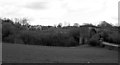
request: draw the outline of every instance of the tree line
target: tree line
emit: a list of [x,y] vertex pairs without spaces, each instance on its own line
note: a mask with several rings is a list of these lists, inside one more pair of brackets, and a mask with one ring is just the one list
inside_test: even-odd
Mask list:
[[[98,33],[86,35],[88,34],[87,30],[89,30],[89,27],[95,28],[99,28],[100,31],[99,32],[102,32],[101,35],[103,37],[104,41],[110,42],[113,43],[120,44],[119,38],[120,36],[120,26],[114,26],[110,24],[105,21],[102,21],[102,23],[96,26],[92,24],[85,24],[80,26],[76,22],[74,26],[62,26],[62,24],[58,24],[58,26],[48,26],[36,25],[34,26],[29,24],[27,19],[23,18],[24,19],[15,19],[15,22],[12,20],[8,18],[3,18],[5,19],[0,19],[2,22],[1,21],[2,27],[2,42],[22,44],[27,44],[38,45],[55,46],[68,46],[66,47],[73,46],[77,46],[81,44],[79,44],[80,40],[80,36],[83,35],[84,35],[88,38],[89,38],[87,42],[84,43],[86,43],[95,46],[93,45],[97,45],[101,44],[99,42],[100,34],[97,32]],[[93,30],[92,32],[94,32]]]

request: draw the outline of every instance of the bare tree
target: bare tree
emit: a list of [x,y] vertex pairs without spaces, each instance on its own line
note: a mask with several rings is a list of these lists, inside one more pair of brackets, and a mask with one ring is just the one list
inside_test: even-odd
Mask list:
[[25,18],[20,18],[22,19],[16,18],[14,20],[15,23],[18,23],[25,26],[25,25],[29,25],[29,19]]
[[21,24],[24,25],[29,25],[28,20],[27,18],[23,18],[21,21]]

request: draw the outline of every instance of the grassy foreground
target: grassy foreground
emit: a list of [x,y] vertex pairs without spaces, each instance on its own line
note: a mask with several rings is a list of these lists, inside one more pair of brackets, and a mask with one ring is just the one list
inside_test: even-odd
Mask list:
[[5,63],[85,63],[89,62],[94,63],[118,63],[118,52],[114,50],[109,50],[104,48],[100,48],[85,46],[73,47],[55,47],[41,46],[27,45],[17,44],[13,44],[3,43],[2,46],[2,62]]

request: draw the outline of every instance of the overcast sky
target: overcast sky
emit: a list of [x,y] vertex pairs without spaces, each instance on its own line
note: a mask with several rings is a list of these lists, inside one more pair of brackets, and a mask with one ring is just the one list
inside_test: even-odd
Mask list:
[[36,25],[36,24],[45,25],[52,25],[60,23],[60,22],[64,24],[62,25],[65,25],[69,23],[72,25],[74,24],[72,23],[79,23],[80,25],[84,23],[88,23],[97,24],[101,21],[106,21],[113,24],[117,24],[118,22],[118,1],[120,0],[0,0],[0,17],[17,18],[21,18],[25,17],[29,19],[31,24]]

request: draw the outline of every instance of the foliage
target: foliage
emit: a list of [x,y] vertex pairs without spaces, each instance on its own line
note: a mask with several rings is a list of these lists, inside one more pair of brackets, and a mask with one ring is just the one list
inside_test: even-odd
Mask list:
[[70,29],[69,33],[70,35],[71,36],[79,43],[80,29],[79,28],[74,28]]
[[106,41],[111,43],[120,44],[120,33],[119,33],[116,31],[112,32],[111,34],[109,34],[107,39],[106,40]]
[[[86,38],[90,38],[90,40],[88,42],[89,45],[94,46],[98,46],[100,44],[99,39],[100,37],[98,33],[93,30],[92,31],[91,29],[92,33],[89,32],[88,27],[90,26],[94,27],[94,26],[90,24],[91,25],[86,25],[82,27],[69,26],[67,27],[62,28],[62,24],[58,25],[58,28],[50,26],[42,26],[42,29],[38,30],[38,29],[31,30],[27,27],[31,25],[26,25],[28,24],[24,23],[28,21],[25,19],[22,24],[21,24],[19,20],[17,20],[18,22],[13,23],[13,21],[9,19],[1,19],[2,23],[2,41],[5,42],[15,43],[24,44],[38,45],[55,46],[75,46],[79,45],[79,38],[81,37]],[[112,31],[108,29],[110,28],[106,29],[110,31],[101,30],[102,33],[101,36],[104,40],[105,41],[112,43],[120,44],[120,39],[119,41],[120,33],[117,31]],[[31,26],[32,27],[31,29],[35,27],[33,25],[33,27]],[[90,37],[91,35],[91,39]]]
[[103,41],[106,41],[108,37],[109,32],[105,31],[103,31],[101,37],[102,35]]
[[57,27],[60,28],[62,27],[62,23],[59,23]]
[[101,21],[101,23],[97,25],[100,27],[113,27],[112,24],[109,23],[105,21]]
[[72,26],[79,27],[79,24],[78,23],[74,23],[74,25]]
[[[2,25],[2,40],[7,42],[8,41],[5,41],[9,39],[10,41],[10,37],[15,35],[17,30],[15,26],[9,22],[4,22]],[[6,38],[7,37],[9,38]],[[12,37],[12,39],[13,39],[13,38]]]
[[92,36],[92,39],[91,37],[88,43],[90,46],[99,46],[100,44],[99,38],[100,38],[99,34],[94,34],[96,35]]
[[61,33],[53,33],[55,34],[48,32],[50,33],[46,32],[43,32],[45,33],[39,32],[40,33],[36,32],[30,31],[32,32],[28,31],[22,31],[20,37],[23,41],[25,44],[29,44],[40,45],[55,46],[72,46],[77,44],[75,40],[71,37],[68,35]]

